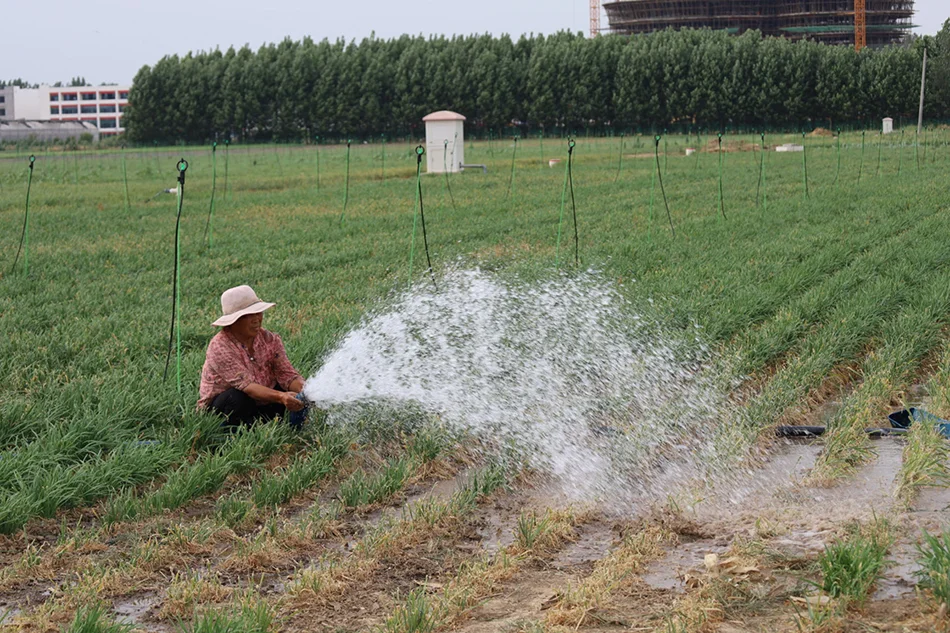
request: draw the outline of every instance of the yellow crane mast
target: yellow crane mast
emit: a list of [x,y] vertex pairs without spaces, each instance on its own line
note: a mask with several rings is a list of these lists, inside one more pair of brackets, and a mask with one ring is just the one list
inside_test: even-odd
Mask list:
[[854,13],[855,35],[855,47],[856,51],[860,51],[867,46],[866,9],[866,0],[854,0]]

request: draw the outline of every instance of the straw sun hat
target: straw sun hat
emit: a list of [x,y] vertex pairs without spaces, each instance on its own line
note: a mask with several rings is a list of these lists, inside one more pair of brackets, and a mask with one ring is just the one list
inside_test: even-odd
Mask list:
[[245,315],[260,313],[274,306],[275,303],[261,301],[251,287],[247,285],[242,285],[226,290],[221,296],[222,316],[211,324],[215,326],[229,326]]

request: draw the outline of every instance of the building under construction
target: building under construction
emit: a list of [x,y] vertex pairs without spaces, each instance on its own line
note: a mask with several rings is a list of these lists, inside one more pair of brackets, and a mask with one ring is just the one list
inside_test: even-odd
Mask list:
[[[767,36],[782,36],[792,39],[809,39],[828,44],[855,45],[855,0],[620,0],[603,4],[611,32],[623,34],[648,33],[669,28],[707,28],[723,30],[736,34],[757,29]],[[864,0],[867,46],[882,46],[899,42],[908,34],[914,10],[914,0]]]

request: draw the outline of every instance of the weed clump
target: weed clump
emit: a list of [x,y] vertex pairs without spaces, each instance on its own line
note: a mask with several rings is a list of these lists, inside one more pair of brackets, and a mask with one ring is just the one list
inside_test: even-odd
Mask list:
[[922,568],[917,573],[920,580],[920,586],[928,590],[933,598],[944,611],[950,606],[950,532],[945,531],[937,537],[924,532],[924,541],[917,546],[919,556],[918,561]]
[[823,579],[817,585],[826,595],[840,600],[845,606],[852,603],[859,605],[864,603],[871,588],[881,575],[886,565],[885,556],[893,541],[889,523],[884,519],[878,519],[865,526],[858,527],[849,539],[833,543],[824,550],[817,561]]
[[131,630],[130,626],[117,623],[108,619],[106,608],[100,604],[83,607],[77,612],[73,620],[65,630],[65,633],[124,633]]

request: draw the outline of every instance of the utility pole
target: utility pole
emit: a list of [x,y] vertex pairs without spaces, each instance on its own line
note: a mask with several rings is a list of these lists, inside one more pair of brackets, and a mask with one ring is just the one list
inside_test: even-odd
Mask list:
[[923,111],[924,105],[927,58],[927,47],[925,46],[924,48],[921,83],[919,109],[917,132],[918,136],[922,130]]

